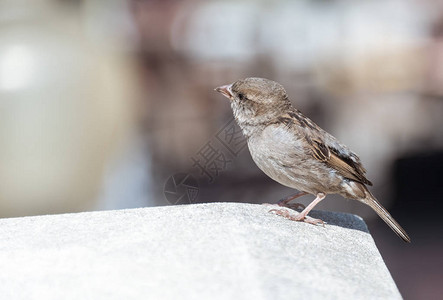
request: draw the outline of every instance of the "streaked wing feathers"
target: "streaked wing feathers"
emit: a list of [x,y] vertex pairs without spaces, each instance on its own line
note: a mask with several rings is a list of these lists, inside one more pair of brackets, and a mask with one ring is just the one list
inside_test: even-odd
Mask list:
[[326,164],[340,173],[343,177],[365,184],[373,186],[372,184],[365,176],[366,171],[362,165],[357,155],[345,147],[334,137],[322,129],[299,111],[295,110],[295,111],[284,115],[279,118],[278,121],[283,123],[288,127],[292,127],[296,125],[299,132],[304,134],[305,139],[311,148],[311,155],[316,159]]

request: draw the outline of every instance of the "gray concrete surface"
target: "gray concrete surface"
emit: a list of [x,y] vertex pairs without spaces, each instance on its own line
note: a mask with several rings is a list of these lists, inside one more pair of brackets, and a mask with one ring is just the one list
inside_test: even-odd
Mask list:
[[182,206],[175,206],[17,218],[0,220],[0,294],[2,299],[299,299],[400,299],[400,294],[375,245],[363,221],[355,215],[327,212],[314,212],[313,216],[322,218],[329,223],[324,227],[290,221],[268,212],[269,207],[259,205],[230,203],[213,203]]

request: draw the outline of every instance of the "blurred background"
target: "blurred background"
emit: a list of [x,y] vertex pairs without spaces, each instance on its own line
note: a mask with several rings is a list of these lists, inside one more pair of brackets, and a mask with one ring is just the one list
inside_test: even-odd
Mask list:
[[[442,277],[443,227],[441,223],[443,172],[443,4],[438,1],[401,0],[343,1],[274,1],[72,0],[0,0],[0,216],[5,217],[178,204],[229,201],[254,203],[275,202],[293,192],[267,178],[253,163],[242,136],[234,122],[228,100],[212,90],[218,86],[251,76],[270,78],[283,84],[296,107],[359,154],[374,185],[372,191],[406,230],[414,241],[406,246],[368,207],[333,195],[318,205],[318,209],[348,212],[364,217],[385,261],[405,299],[438,299],[443,294]],[[308,195],[300,200],[307,205],[312,199]]]

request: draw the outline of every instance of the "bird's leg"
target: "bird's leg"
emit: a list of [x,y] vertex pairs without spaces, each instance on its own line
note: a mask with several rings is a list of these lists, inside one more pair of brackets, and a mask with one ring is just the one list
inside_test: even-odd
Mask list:
[[288,203],[297,198],[308,194],[307,192],[303,192],[299,191],[279,200],[277,203],[277,205],[286,207],[297,210],[298,208],[305,209],[305,207],[303,204],[299,203],[295,203],[291,204]]
[[324,193],[318,193],[316,198],[301,212],[296,215],[292,215],[289,211],[281,209],[281,210],[274,209],[269,211],[271,212],[271,211],[288,219],[295,221],[301,221],[312,224],[320,224],[318,223],[324,224],[324,222],[320,219],[315,219],[306,215],[322,200],[326,197]]
[[301,209],[305,209],[305,205],[304,205],[300,203],[295,203],[289,204],[289,202],[297,198],[308,194],[307,192],[303,192],[299,191],[295,193],[281,199],[276,203],[278,204],[263,203],[263,205],[270,206],[280,206],[290,208],[294,210]]
[[[307,217],[308,213],[321,201],[325,198],[325,194],[323,193],[318,193],[316,198],[296,217],[297,220],[295,221],[300,221]],[[320,221],[323,223],[323,222],[321,219]]]

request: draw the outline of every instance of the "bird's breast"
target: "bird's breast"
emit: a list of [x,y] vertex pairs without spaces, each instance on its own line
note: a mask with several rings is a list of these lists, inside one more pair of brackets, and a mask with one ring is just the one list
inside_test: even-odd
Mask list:
[[292,142],[291,145],[287,145],[287,141],[281,140],[270,139],[263,137],[253,137],[248,140],[248,146],[252,157],[257,166],[269,177],[283,185],[297,189],[301,189],[298,183],[302,176],[301,172],[297,172],[303,167],[302,148],[298,145]]
[[333,192],[329,187],[338,185],[340,180],[337,175],[322,163],[309,156],[306,152],[306,147],[303,140],[293,133],[287,130],[275,129],[272,128],[258,135],[254,135],[248,139],[248,146],[252,157],[257,166],[269,177],[283,185],[302,191],[314,194],[321,192],[327,193]]

